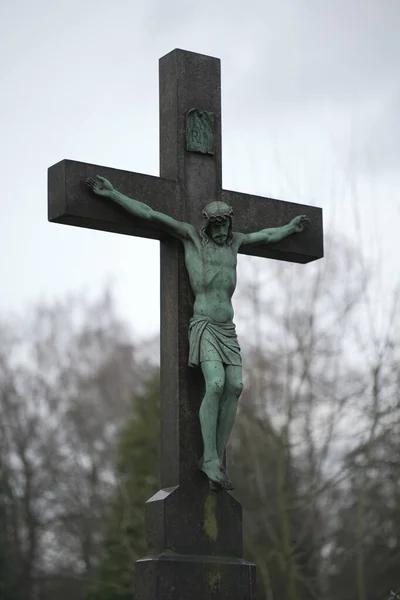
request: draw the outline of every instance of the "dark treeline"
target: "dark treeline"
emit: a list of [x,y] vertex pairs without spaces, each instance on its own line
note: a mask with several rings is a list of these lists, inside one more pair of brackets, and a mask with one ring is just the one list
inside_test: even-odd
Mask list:
[[[238,293],[237,319],[245,363],[245,387],[229,449],[229,470],[236,487],[235,494],[244,507],[245,554],[256,562],[260,600],[382,600],[400,586],[400,444],[399,347],[395,293],[386,297],[382,319],[378,320],[379,307],[373,297],[374,275],[367,272],[355,250],[341,246],[328,253],[336,258],[306,267],[271,263],[259,270],[258,261],[247,261]],[[76,297],[36,308],[24,319],[3,318],[0,330],[0,600],[133,600],[136,559],[146,554],[143,513],[144,501],[158,490],[159,430],[159,391],[158,366],[151,356],[155,346],[136,341],[116,312],[109,292],[92,303]]]

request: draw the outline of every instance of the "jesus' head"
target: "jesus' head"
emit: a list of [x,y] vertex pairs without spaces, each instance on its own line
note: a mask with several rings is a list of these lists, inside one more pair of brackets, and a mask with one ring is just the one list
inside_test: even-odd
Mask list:
[[230,245],[232,242],[232,225],[233,209],[227,203],[220,201],[213,201],[206,205],[203,211],[203,220],[201,228],[201,233],[203,245],[207,244],[211,238],[214,243],[220,246],[225,244]]

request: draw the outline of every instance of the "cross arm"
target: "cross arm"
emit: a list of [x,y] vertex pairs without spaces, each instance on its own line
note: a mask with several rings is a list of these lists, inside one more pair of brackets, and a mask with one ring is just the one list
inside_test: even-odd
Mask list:
[[306,263],[323,257],[323,240],[322,209],[312,206],[294,203],[226,190],[222,190],[222,200],[233,207],[234,214],[233,221],[233,229],[243,234],[250,234],[271,228],[283,230],[286,225],[294,218],[300,215],[304,215],[310,219],[311,225],[299,235],[286,235],[284,239],[276,243],[259,243],[243,244],[240,248],[240,253],[244,254],[300,263]]
[[127,196],[149,205],[153,211],[161,212],[172,218],[179,218],[176,201],[179,193],[177,182],[162,178],[109,168],[91,164],[68,160],[63,160],[48,169],[48,217],[49,221],[112,232],[120,233],[155,239],[160,239],[162,233],[151,220],[147,221],[132,218],[125,209],[108,198],[103,199],[96,196],[87,188],[86,180],[99,174],[110,180],[117,189]]

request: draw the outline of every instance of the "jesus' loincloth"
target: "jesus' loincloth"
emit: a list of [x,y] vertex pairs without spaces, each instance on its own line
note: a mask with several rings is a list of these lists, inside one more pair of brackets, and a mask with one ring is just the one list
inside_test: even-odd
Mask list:
[[189,324],[189,366],[194,367],[205,361],[220,361],[225,365],[242,366],[240,347],[238,343],[235,326],[233,322],[225,323],[217,323],[203,317],[192,317]]

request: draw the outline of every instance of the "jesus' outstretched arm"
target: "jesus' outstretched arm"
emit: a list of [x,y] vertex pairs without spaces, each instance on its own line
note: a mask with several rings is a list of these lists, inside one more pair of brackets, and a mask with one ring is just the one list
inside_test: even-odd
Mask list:
[[111,183],[103,177],[97,175],[96,178],[89,178],[86,182],[90,189],[97,195],[104,198],[108,198],[123,208],[136,218],[156,223],[172,234],[181,239],[188,238],[194,229],[192,225],[177,220],[163,213],[153,210],[150,206],[146,204],[128,197],[114,189]]
[[293,234],[302,232],[310,223],[310,219],[304,215],[299,215],[293,219],[287,224],[283,226],[274,228],[268,228],[255,232],[247,234],[239,234],[241,237],[241,245],[257,243],[271,244],[276,243]]

